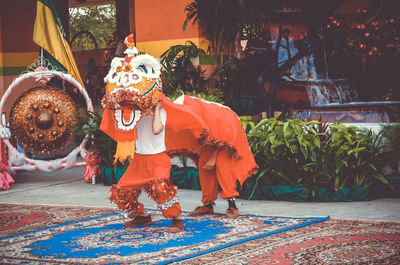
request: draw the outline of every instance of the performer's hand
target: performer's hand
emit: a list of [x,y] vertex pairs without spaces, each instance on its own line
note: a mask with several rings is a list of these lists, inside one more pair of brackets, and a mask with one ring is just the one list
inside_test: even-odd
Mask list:
[[203,165],[203,169],[207,170],[211,170],[215,168],[217,157],[220,151],[220,149],[218,148],[214,148],[212,152],[210,157],[208,158],[207,162]]
[[0,138],[5,139],[10,139],[11,137],[11,133],[9,128],[5,127],[4,128],[1,124],[0,126]]
[[156,106],[156,108],[161,109],[163,105],[163,101],[161,100],[159,100]]
[[203,165],[203,169],[207,170],[211,170],[214,169],[216,164],[216,160],[214,159],[210,159]]

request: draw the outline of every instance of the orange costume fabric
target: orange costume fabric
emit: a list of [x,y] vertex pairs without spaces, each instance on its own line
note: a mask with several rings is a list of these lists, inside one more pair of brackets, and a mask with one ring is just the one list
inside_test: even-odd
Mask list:
[[[214,201],[218,194],[218,183],[222,189],[221,198],[236,197],[238,194],[236,190],[237,180],[241,184],[257,170],[257,165],[249,147],[246,136],[240,123],[238,116],[228,107],[215,103],[208,102],[201,99],[188,96],[184,96],[183,104],[173,103],[161,93],[159,100],[163,100],[163,107],[167,114],[165,141],[168,155],[172,156],[183,155],[191,157],[198,163],[203,196],[202,202]],[[115,124],[113,110],[105,110],[100,129],[111,136],[115,141],[132,141],[137,135],[131,131],[123,131],[118,129]],[[133,161],[117,185],[119,187],[139,188],[136,183],[146,183],[145,175],[136,173],[141,171],[141,166],[137,160],[138,154],[135,154]],[[207,160],[211,153],[212,148],[218,148],[222,151],[218,153],[215,170],[203,171],[202,166]],[[167,174],[167,167],[160,177],[164,178]]]
[[[155,201],[162,212],[163,216],[167,218],[175,218],[179,216],[182,210],[176,197],[177,189],[169,179],[171,166],[170,157],[164,152],[154,154],[143,154],[135,153],[132,160],[125,173],[117,184],[112,186],[110,193],[110,200],[117,205],[122,210],[130,211],[130,216],[134,216],[142,214],[144,210],[143,204],[139,203],[138,200],[142,189]],[[118,142],[130,142],[136,138],[137,134],[137,130],[124,131],[119,129],[114,118],[114,111],[110,110],[105,110],[100,128]]]
[[[202,202],[216,201],[218,193],[218,184],[222,187],[221,197],[225,199],[238,196],[236,189],[238,180],[241,186],[245,180],[253,174],[258,167],[249,146],[246,135],[242,127],[238,116],[229,108],[220,104],[205,101],[205,100],[188,96],[184,96],[183,105],[176,104],[172,102],[163,95],[159,98],[164,102],[163,108],[168,112],[168,118],[166,126],[166,142],[167,152],[172,155],[181,154],[198,158],[199,177],[203,195]],[[214,148],[218,148],[220,151],[217,157],[216,166],[213,170],[204,170],[203,166],[208,160]],[[202,131],[200,137],[195,136],[199,131]],[[181,129],[183,128],[194,128],[192,129]]]
[[[164,152],[159,154],[145,155],[136,153],[132,161],[128,167],[125,173],[119,181],[117,185],[118,189],[124,189],[136,191],[139,195],[141,189],[144,189],[147,194],[156,202],[162,213],[165,218],[175,218],[182,212],[181,208],[176,197],[177,189],[169,179],[171,167],[170,157]],[[140,208],[136,210],[136,214],[143,213],[143,206],[137,202],[138,196],[134,202]]]

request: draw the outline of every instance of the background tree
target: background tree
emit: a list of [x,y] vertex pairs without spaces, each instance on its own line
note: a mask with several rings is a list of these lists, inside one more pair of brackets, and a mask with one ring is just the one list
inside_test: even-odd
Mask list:
[[367,8],[358,8],[356,17],[349,23],[343,15],[337,14],[329,17],[329,21],[326,25],[326,40],[328,52],[328,60],[331,77],[346,77],[352,80],[359,95],[361,100],[400,100],[400,2],[395,0],[381,0],[379,1],[372,1],[372,5]]
[[190,21],[193,23],[198,23],[202,28],[207,38],[211,41],[209,49],[209,53],[216,55],[223,55],[225,49],[230,50],[229,54],[233,54],[236,59],[241,59],[243,54],[240,43],[242,33],[245,28],[254,32],[260,29],[265,16],[254,8],[248,8],[245,4],[246,0],[196,0],[186,6],[185,11],[187,15],[182,28],[185,29]]
[[116,28],[116,14],[115,5],[100,5],[98,6],[71,8],[69,9],[70,15],[70,36],[73,41],[72,46],[72,50],[86,50],[95,49],[96,47],[93,40],[94,39],[99,49],[109,48],[110,42],[112,39],[112,34]]

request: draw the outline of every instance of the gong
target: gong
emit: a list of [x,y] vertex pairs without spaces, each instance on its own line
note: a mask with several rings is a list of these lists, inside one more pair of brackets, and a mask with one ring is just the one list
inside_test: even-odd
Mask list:
[[22,147],[27,157],[42,159],[46,159],[59,157],[63,155],[74,146],[74,134],[72,130],[77,120],[77,108],[72,98],[65,91],[49,86],[33,87],[24,92],[15,102],[10,112],[10,127],[12,135],[11,142]]

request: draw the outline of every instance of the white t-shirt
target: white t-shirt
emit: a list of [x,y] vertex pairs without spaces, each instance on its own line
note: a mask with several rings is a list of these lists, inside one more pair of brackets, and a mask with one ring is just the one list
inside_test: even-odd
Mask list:
[[152,127],[153,115],[149,116],[150,115],[143,115],[142,119],[137,123],[137,130],[138,138],[136,141],[136,153],[141,154],[156,154],[161,153],[166,151],[165,141],[165,126],[167,117],[165,109],[161,109],[160,112],[161,121],[164,126],[164,129],[157,135],[153,135]]

